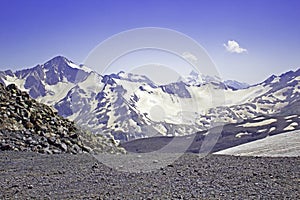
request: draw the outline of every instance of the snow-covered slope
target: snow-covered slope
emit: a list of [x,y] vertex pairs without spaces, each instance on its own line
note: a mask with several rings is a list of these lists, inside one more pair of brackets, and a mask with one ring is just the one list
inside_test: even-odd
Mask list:
[[[162,152],[175,153],[185,152],[202,153],[217,152],[254,141],[258,141],[264,138],[268,138],[277,135],[284,134],[292,130],[299,130],[300,119],[300,115],[292,114],[294,115],[280,116],[261,116],[238,123],[233,123],[213,128],[207,131],[200,131],[194,134],[178,137],[166,137],[164,136],[147,138],[143,138],[127,142],[122,142],[121,144],[127,151],[132,152],[142,153],[158,151]],[[300,134],[294,137],[299,141]]]
[[244,89],[248,88],[250,85],[246,83],[239,82],[234,80],[228,80],[224,81],[224,83],[226,86],[231,88],[235,90]]
[[157,85],[145,76],[121,72],[117,74],[101,75],[83,66],[77,65],[63,57],[59,56],[47,62],[30,69],[14,72],[8,71],[0,72],[0,81],[7,85],[13,83],[23,90],[27,91],[32,97],[57,109],[60,115],[76,121],[80,125],[90,128],[93,132],[110,135],[119,140],[125,141],[137,138],[159,135],[186,135],[210,128],[213,123],[235,123],[262,115],[273,115],[294,104],[299,100],[300,76],[300,70],[288,72],[279,76],[273,76],[261,83],[253,86],[241,89],[229,87],[217,77],[210,77],[193,72],[183,80],[165,85]]
[[30,69],[27,69],[14,72],[9,71],[1,72],[0,76],[2,82],[6,85],[13,83],[19,86],[20,89],[28,92],[30,96],[40,101],[49,105],[53,104],[63,98],[68,92],[68,91],[78,83],[81,82],[88,76],[89,72],[86,67],[80,67],[63,57],[57,56],[49,61],[42,65],[38,65]]
[[292,131],[280,134],[267,137],[260,140],[255,141],[244,144],[227,149],[214,153],[216,154],[232,155],[239,156],[257,156],[280,157],[291,157],[300,155],[300,130],[295,130],[297,131]]

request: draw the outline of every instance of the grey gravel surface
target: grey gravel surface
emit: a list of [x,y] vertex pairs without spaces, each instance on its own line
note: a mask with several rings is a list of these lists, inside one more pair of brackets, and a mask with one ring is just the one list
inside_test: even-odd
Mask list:
[[[118,170],[103,164],[89,154],[83,154],[73,155],[69,154],[45,155],[32,152],[19,152],[5,151],[0,153],[0,199],[300,199],[299,187],[300,181],[300,157],[279,158],[257,157],[240,157],[216,155],[209,155],[202,158],[196,154],[185,154],[173,163],[168,163],[163,167],[146,173],[141,171],[131,172]],[[158,154],[154,158],[141,155],[136,159],[151,159],[152,163],[157,163],[156,159],[166,156]],[[133,159],[132,165],[136,165]]]

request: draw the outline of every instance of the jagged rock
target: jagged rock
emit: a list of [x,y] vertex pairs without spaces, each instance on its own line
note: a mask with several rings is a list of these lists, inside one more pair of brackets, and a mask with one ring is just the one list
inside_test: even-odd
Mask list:
[[10,144],[5,143],[1,143],[0,145],[0,149],[3,150],[11,150],[12,148]]
[[52,150],[53,155],[54,154],[58,154],[63,152],[59,151],[61,150],[56,149]]
[[61,149],[65,152],[67,152],[68,148],[66,144],[65,143],[61,143],[60,146]]
[[72,154],[74,152],[79,152],[83,150],[76,144],[74,144],[73,146],[72,144],[71,150]]

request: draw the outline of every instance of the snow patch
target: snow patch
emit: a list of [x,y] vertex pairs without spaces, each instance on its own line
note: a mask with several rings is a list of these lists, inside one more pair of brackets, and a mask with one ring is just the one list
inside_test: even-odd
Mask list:
[[297,115],[291,115],[284,118],[284,119],[288,120],[289,119],[297,117]]
[[262,95],[269,91],[272,88],[268,86],[266,87],[265,87],[261,85],[257,85],[246,89],[233,91],[231,90],[226,90],[224,91],[225,97],[225,105],[227,106],[245,104],[243,103],[253,102],[253,100],[257,97]]
[[298,123],[296,122],[294,122],[290,124],[282,130],[285,130],[283,131],[295,130],[295,129],[298,125]]
[[258,118],[254,118],[253,120],[258,121],[265,119],[265,117],[256,117]]
[[13,83],[13,84],[17,85],[18,88],[23,91],[29,92],[29,90],[24,88],[25,83],[25,79],[18,79],[17,77],[13,76],[6,76],[6,79],[3,79],[5,85],[8,85]]
[[271,127],[269,131],[269,133],[275,131],[276,129],[276,127]]
[[295,157],[300,155],[300,131],[299,130],[295,131],[292,131],[271,136],[265,138],[230,148],[214,153],[215,154],[233,155],[238,156],[255,156],[286,157]]
[[252,135],[252,133],[246,132],[241,132],[235,135],[236,138],[241,138],[243,136]]
[[269,129],[262,129],[260,130],[259,130],[256,132],[261,133],[267,131]]
[[69,82],[59,82],[55,85],[45,85],[45,90],[46,88],[47,93],[45,96],[37,98],[38,101],[42,103],[44,103],[48,105],[52,105],[52,106],[57,102],[58,102],[66,96],[70,89],[72,89],[74,86],[75,85]]
[[71,62],[67,62],[68,65],[73,68],[82,70],[89,73],[93,71],[93,70],[83,65],[79,66]]
[[280,77],[277,77],[273,79],[270,83],[275,84],[273,83],[278,83],[280,81]]
[[244,124],[240,125],[237,126],[244,127],[254,127],[266,125],[270,124],[277,121],[277,119],[266,119],[268,120],[264,120],[259,122],[248,122]]

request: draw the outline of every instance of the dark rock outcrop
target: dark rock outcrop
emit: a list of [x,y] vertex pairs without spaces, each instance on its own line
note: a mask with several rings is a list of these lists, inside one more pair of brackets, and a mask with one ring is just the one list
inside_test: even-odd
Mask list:
[[9,85],[6,87],[0,84],[0,150],[31,151],[50,154],[57,153],[70,153],[75,154],[85,152],[90,152],[94,151],[98,152],[117,153],[123,152],[122,148],[118,148],[113,140],[100,136],[93,135],[75,126],[74,122],[68,120],[58,115],[56,111],[52,108],[36,101],[30,97],[26,92],[20,90],[13,84]]

